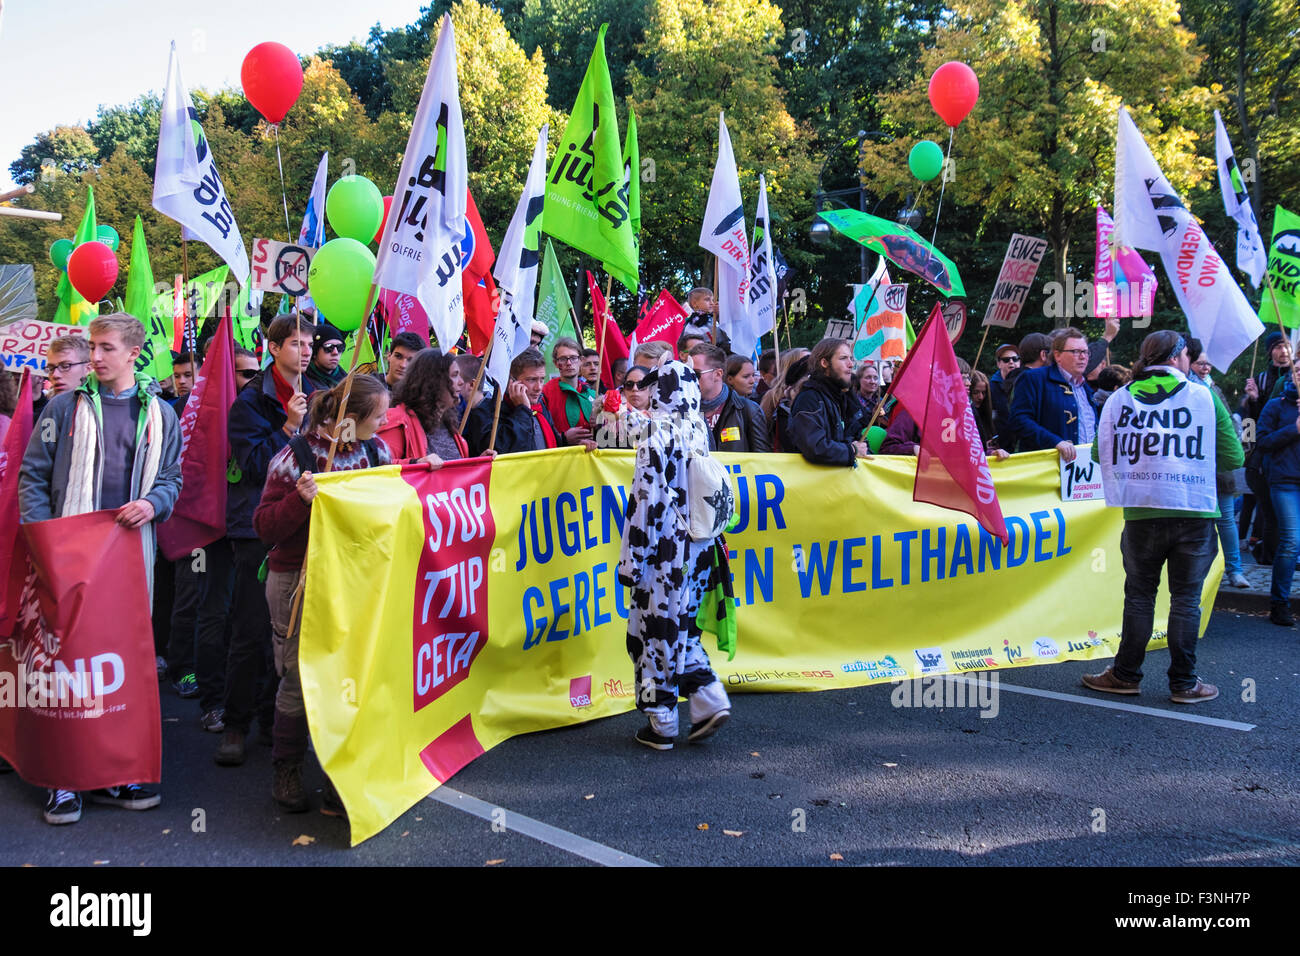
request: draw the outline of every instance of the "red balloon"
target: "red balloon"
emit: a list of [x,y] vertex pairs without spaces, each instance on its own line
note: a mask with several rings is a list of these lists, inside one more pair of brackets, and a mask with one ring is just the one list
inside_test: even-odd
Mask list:
[[930,78],[928,92],[932,107],[948,126],[957,127],[975,107],[979,94],[979,85],[975,72],[966,64],[956,61],[950,61],[937,68]]
[[303,85],[303,72],[297,56],[285,45],[267,41],[256,46],[246,55],[241,68],[241,81],[246,98],[269,123],[280,123],[297,100]]
[[383,199],[384,213],[381,223],[374,236],[372,241],[378,243],[385,229],[393,200],[393,196],[385,196]]
[[103,299],[117,279],[119,270],[116,254],[103,242],[94,240],[84,242],[73,250],[67,261],[67,274],[73,288],[89,302],[96,303]]

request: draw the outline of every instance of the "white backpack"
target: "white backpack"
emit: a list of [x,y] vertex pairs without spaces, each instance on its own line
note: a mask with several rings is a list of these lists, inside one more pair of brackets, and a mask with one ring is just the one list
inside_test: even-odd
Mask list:
[[693,455],[688,452],[686,456],[686,480],[687,514],[681,516],[693,541],[710,541],[724,532],[735,511],[735,500],[729,472],[709,454]]

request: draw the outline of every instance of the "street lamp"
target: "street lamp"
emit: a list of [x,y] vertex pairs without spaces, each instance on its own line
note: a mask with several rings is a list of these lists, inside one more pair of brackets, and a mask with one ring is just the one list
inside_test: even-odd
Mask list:
[[[867,138],[889,136],[884,131],[858,131],[855,138],[845,140],[833,147],[824,158],[817,179],[817,190],[814,195],[815,213],[820,212],[829,200],[833,200],[845,205],[838,197],[857,195],[859,211],[867,212],[867,192],[863,184],[863,146]],[[857,174],[857,184],[855,188],[826,191],[822,190],[822,177],[832,157],[842,148],[856,142],[858,155]],[[830,241],[832,230],[829,224],[815,216],[810,231],[810,237],[814,243],[824,244]],[[861,282],[866,283],[869,279],[866,247],[860,247]]]

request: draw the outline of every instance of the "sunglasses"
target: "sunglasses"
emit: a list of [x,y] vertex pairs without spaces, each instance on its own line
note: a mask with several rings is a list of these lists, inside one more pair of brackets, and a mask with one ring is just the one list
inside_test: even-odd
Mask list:
[[650,382],[643,378],[643,379],[635,381],[625,381],[622,387],[625,390],[644,390],[650,388]]
[[258,370],[238,369],[234,372],[238,377],[250,380],[258,374]]
[[1007,363],[1019,363],[1019,357],[1014,355],[1010,355],[1008,356],[1003,356],[998,358],[997,361]]
[[321,346],[321,350],[333,354],[341,353],[343,350],[343,344],[329,344]]

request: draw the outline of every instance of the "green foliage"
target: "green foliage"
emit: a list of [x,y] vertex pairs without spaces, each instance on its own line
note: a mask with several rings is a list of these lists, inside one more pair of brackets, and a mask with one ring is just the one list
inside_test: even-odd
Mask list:
[[72,126],[57,126],[52,130],[38,135],[35,142],[24,147],[19,159],[10,164],[10,174],[16,183],[23,185],[58,176],[83,171],[92,167],[98,156],[98,150],[94,141],[84,128]]

